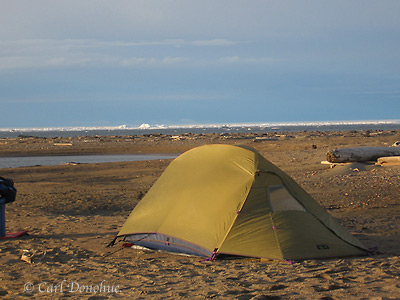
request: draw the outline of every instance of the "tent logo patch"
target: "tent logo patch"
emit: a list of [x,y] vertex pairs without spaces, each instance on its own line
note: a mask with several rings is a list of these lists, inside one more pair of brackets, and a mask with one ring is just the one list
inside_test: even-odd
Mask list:
[[322,250],[328,250],[329,248],[329,246],[325,244],[318,244],[316,245],[317,249]]

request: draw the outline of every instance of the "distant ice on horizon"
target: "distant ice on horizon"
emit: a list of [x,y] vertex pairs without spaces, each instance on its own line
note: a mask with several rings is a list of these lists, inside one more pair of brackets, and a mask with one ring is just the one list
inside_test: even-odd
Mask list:
[[159,125],[152,125],[148,123],[143,123],[138,126],[129,126],[125,124],[116,126],[87,126],[65,127],[48,127],[26,128],[0,128],[0,131],[5,132],[11,132],[15,131],[22,132],[34,132],[57,131],[83,131],[106,130],[142,130],[165,129],[172,129],[215,128],[243,128],[247,127],[268,128],[275,127],[308,126],[312,127],[327,126],[354,125],[372,125],[389,124],[400,125],[400,120],[365,120],[363,121],[315,121],[293,122],[273,122],[237,123],[225,123],[191,124]]

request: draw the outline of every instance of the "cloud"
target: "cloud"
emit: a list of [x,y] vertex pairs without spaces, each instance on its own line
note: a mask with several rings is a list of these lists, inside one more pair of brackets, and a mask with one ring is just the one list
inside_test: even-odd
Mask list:
[[[195,91],[197,92],[167,93],[164,92],[160,93],[149,93],[138,95],[119,95],[116,99],[112,99],[114,103],[130,103],[134,102],[139,103],[156,102],[183,101],[181,102],[191,101],[195,102],[212,101],[216,101],[230,99],[232,95],[226,92],[210,92],[202,91],[204,92]],[[90,102],[94,101],[99,102],[108,102],[110,99],[103,100],[105,99],[95,94],[95,100],[91,99],[76,99],[65,95],[59,96],[54,96],[43,95],[35,97],[30,96],[26,97],[22,96],[18,97],[0,97],[0,103],[4,105],[15,104],[39,104],[62,103],[86,102]]]
[[[82,56],[53,56],[49,57],[45,56],[5,56],[0,58],[0,70],[22,69],[43,68],[71,67],[82,67],[86,66],[95,65],[98,61],[93,58]],[[104,59],[103,63],[110,60]]]
[[208,0],[196,0],[188,1],[178,0],[154,1],[120,0],[116,3],[104,0],[61,0],[57,1],[43,0],[21,0],[17,1],[3,1],[0,13],[0,39],[15,38],[42,37],[113,38],[125,40],[129,38],[147,38],[156,39],[174,37],[194,37],[198,38],[213,37],[258,38],[290,36],[294,38],[307,35],[325,35],[327,31],[340,31],[357,30],[365,28],[386,30],[392,28],[398,28],[399,22],[398,14],[400,3],[396,0],[386,0],[383,6],[379,1],[347,1],[341,0],[326,2],[314,0],[305,2],[292,0],[286,1],[273,1],[251,0],[247,1],[227,0],[214,1]]
[[[238,44],[239,42],[227,40],[225,39],[212,39],[210,40],[203,40],[193,41],[189,44],[191,45],[198,46],[233,46]],[[240,43],[242,43],[241,41]]]
[[194,47],[198,46],[203,47],[219,47],[234,46],[245,42],[239,41],[235,41],[224,39],[195,40],[175,39],[153,40],[144,40],[132,41],[126,40],[108,41],[92,39],[26,39],[22,40],[6,40],[0,41],[0,53],[14,51],[28,51],[30,52],[54,50],[60,50],[64,51],[69,50],[90,49],[99,48],[116,48],[139,47],[150,47],[163,46],[178,47],[189,46]]
[[222,63],[229,64],[236,64],[240,63],[244,64],[251,63],[274,63],[283,61],[283,59],[279,59],[270,57],[247,57],[231,56],[227,56],[225,57],[221,57],[218,61]]
[[[165,66],[180,65],[194,63],[199,59],[196,56],[198,52],[195,48],[214,47],[232,47],[241,43],[241,42],[224,39],[196,40],[174,39],[147,41],[107,41],[87,39],[65,39],[61,40],[45,39],[30,39],[26,40],[12,40],[0,42],[0,70],[28,68],[83,67],[97,66],[106,67]],[[185,51],[185,55],[181,56],[181,51]],[[182,50],[179,48],[188,48]],[[152,54],[150,57],[148,53]]]
[[184,57],[166,57],[161,60],[161,62],[164,64],[175,64],[184,63],[189,61],[189,59]]
[[128,58],[124,58],[120,60],[119,60],[116,58],[107,60],[109,61],[111,65],[117,65],[121,66],[126,67],[136,66],[145,64],[146,65],[152,65],[157,63],[157,60],[154,58],[148,58],[134,57],[130,57]]
[[166,57],[162,58],[148,57],[132,57],[92,56],[92,57],[83,55],[81,56],[61,56],[47,57],[43,56],[37,57],[0,57],[0,70],[21,69],[44,68],[60,68],[67,67],[65,68],[80,67],[124,67],[147,66],[180,65],[190,61],[190,59],[182,57]]

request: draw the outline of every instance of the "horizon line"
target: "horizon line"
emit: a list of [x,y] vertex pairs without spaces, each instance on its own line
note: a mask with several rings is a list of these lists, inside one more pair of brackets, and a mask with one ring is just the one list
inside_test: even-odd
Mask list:
[[382,120],[353,120],[331,121],[300,121],[278,122],[247,122],[239,123],[241,122],[225,123],[204,123],[182,124],[169,124],[171,125],[159,124],[151,125],[148,123],[143,123],[139,126],[135,125],[126,125],[126,124],[110,126],[64,126],[28,127],[0,128],[1,132],[10,131],[19,131],[23,132],[38,131],[80,131],[87,130],[85,131],[96,130],[146,130],[169,129],[198,128],[207,128],[230,127],[234,128],[241,127],[262,127],[285,126],[318,126],[341,125],[345,125],[394,124],[400,124],[400,119],[384,119]]

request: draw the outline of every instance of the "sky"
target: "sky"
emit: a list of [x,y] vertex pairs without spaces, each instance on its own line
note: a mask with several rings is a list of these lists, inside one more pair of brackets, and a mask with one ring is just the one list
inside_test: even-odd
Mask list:
[[112,1],[98,0],[22,0],[16,1],[0,0],[0,128],[99,126],[137,126],[143,123],[158,124],[260,123],[358,120],[398,120],[400,111],[400,1],[338,0],[334,1],[202,0],[116,0]]

